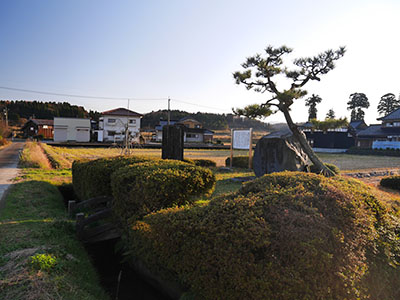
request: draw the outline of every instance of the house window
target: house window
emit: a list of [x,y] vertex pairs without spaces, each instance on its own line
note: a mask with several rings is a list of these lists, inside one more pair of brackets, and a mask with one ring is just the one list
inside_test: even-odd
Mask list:
[[114,131],[107,131],[108,136],[115,136],[116,132]]
[[43,125],[43,129],[47,129],[49,127],[47,125]]
[[129,124],[136,124],[136,120],[134,119],[129,119]]
[[109,118],[108,120],[108,124],[115,124],[116,123],[116,119]]
[[395,127],[400,127],[400,122],[394,122],[393,125]]
[[187,134],[187,136],[186,134],[187,138],[198,138],[198,134]]

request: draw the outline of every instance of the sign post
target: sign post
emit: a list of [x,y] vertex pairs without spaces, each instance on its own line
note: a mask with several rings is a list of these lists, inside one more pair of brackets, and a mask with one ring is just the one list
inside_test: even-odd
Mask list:
[[251,169],[252,165],[252,128],[248,129],[250,130],[231,130],[231,151],[230,168],[232,168],[233,154],[233,149],[249,150],[249,169]]

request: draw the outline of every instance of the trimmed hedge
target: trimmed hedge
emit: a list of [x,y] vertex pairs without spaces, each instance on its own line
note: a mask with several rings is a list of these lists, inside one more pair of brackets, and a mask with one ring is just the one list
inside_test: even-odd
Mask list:
[[399,270],[400,258],[400,221],[388,214],[385,207],[369,191],[367,186],[358,181],[337,176],[330,178],[314,174],[298,172],[285,172],[266,175],[246,184],[236,193],[219,197],[202,206],[171,208],[147,215],[142,220],[131,223],[127,241],[131,255],[143,261],[147,267],[169,279],[173,278],[192,291],[198,299],[278,299],[282,300],[303,299],[400,299],[400,274]]
[[113,200],[112,207],[114,215],[124,224],[130,218],[138,219],[151,212],[170,207],[189,204],[193,202],[194,196],[198,196],[204,194],[210,195],[214,189],[216,181],[215,177],[212,172],[208,169],[192,165],[184,162],[173,160],[159,160],[161,161],[135,164],[124,167],[114,172],[111,177],[111,183],[113,194]]
[[216,167],[216,162],[208,159],[184,159],[183,162],[189,163],[197,166],[204,167]]
[[400,190],[400,175],[395,175],[391,176],[388,176],[381,179],[380,184],[381,186],[397,190]]
[[[340,169],[335,165],[333,164],[325,163],[324,165],[331,170],[334,174],[338,174],[340,173]],[[310,166],[310,172],[318,174],[319,172],[319,171],[314,164]]]
[[[233,167],[244,168],[248,168],[249,166],[249,157],[245,155],[240,155],[242,156],[234,156],[232,161],[232,165]],[[230,157],[227,157],[225,161],[225,164],[228,168],[230,165]]]
[[72,165],[72,175],[74,190],[79,199],[84,200],[89,199],[93,197],[105,195],[110,196],[112,195],[111,186],[111,174],[115,171],[128,165],[150,161],[156,161],[158,159],[141,156],[116,156],[118,157],[102,158],[94,160],[88,160],[74,161]]
[[400,156],[400,149],[376,149],[366,148],[350,147],[346,152],[347,154],[364,155],[368,155],[387,156]]

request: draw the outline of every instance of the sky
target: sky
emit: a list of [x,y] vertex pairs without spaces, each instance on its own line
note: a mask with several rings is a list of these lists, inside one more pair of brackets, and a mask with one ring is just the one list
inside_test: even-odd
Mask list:
[[[13,100],[69,102],[92,110],[103,111],[119,107],[128,107],[136,112],[145,113],[167,108],[167,98],[171,98],[171,108],[193,112],[232,113],[231,109],[269,100],[269,95],[246,90],[244,86],[235,84],[232,73],[243,69],[241,65],[248,56],[264,52],[265,47],[287,45],[295,50],[284,60],[289,68],[295,58],[313,56],[326,50],[345,46],[347,51],[344,57],[337,61],[335,69],[322,77],[320,82],[311,82],[305,86],[309,94],[317,94],[324,100],[317,106],[319,119],[324,119],[329,109],[333,109],[337,117],[350,117],[350,111],[346,110],[350,94],[357,92],[367,94],[371,107],[365,111],[367,124],[378,123],[377,105],[382,95],[393,92],[399,98],[400,84],[398,80],[400,40],[398,36],[399,28],[400,1],[337,0],[333,1],[283,0],[279,1],[233,0],[151,0],[147,1],[121,0],[0,0],[0,87],[60,94],[94,96],[90,98],[50,95],[18,91],[0,88],[0,100]],[[306,97],[292,105],[292,116],[295,122],[307,121]],[[279,113],[267,118],[266,122],[284,122],[283,114]],[[281,81],[279,87],[284,88],[289,82]]]

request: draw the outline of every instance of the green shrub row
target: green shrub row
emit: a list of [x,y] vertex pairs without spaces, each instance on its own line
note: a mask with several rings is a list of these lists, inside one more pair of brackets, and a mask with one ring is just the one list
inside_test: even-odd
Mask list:
[[120,220],[124,225],[129,218],[138,219],[151,212],[164,208],[189,204],[193,202],[194,196],[198,196],[204,194],[211,194],[215,186],[215,177],[210,170],[179,161],[171,160],[159,160],[161,161],[135,164],[124,167],[114,172],[111,177],[111,183],[113,195],[113,201],[112,206],[113,212]]
[[102,195],[110,196],[112,195],[111,184],[111,174],[115,171],[129,165],[150,161],[156,161],[156,159],[142,156],[131,156],[129,157],[121,156],[109,158],[102,158],[90,161],[88,160],[74,161],[72,165],[72,175],[74,190],[79,199],[84,200],[98,196],[104,196]]
[[393,189],[400,190],[400,175],[394,175],[392,176],[388,176],[381,179],[380,184],[381,186]]
[[246,184],[236,193],[222,196],[200,206],[168,208],[145,216],[142,220],[132,221],[127,242],[131,255],[143,261],[147,267],[169,279],[173,278],[191,291],[200,299],[278,299],[282,300],[301,299],[400,299],[400,240],[398,236],[400,229],[400,221],[388,214],[385,207],[369,192],[369,188],[358,181],[341,177],[326,178],[315,174],[296,172],[286,172],[267,175]]
[[346,151],[347,154],[366,155],[389,156],[400,156],[400,149],[378,149],[364,148],[352,147]]
[[[325,163],[324,165],[336,174],[339,174],[340,173],[340,169],[335,165],[333,164]],[[310,166],[310,172],[318,174],[319,172],[319,171],[314,164]]]
[[[249,157],[245,155],[240,155],[242,156],[234,156],[232,161],[232,165],[233,167],[242,168],[248,168],[249,166]],[[225,164],[228,168],[230,165],[230,157],[228,157],[225,161]]]
[[206,159],[185,159],[184,162],[187,162],[193,164],[197,166],[204,167],[216,167],[216,162],[212,160]]

